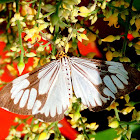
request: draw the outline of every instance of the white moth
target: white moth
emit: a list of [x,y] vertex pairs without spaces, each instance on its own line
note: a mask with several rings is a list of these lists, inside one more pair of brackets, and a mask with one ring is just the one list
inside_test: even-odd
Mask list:
[[34,71],[21,76],[17,78],[8,84],[1,90],[0,95],[0,107],[1,107],[15,113],[26,115],[33,115],[37,118],[47,122],[60,120],[64,117],[64,113],[67,109],[69,105],[69,100],[72,96],[73,90],[77,98],[81,98],[82,103],[86,106],[93,111],[99,111],[105,108],[110,105],[113,100],[134,90],[137,85],[140,84],[140,74],[136,69],[132,68],[127,65],[116,62],[111,62],[99,60],[79,58],[75,57],[69,57],[65,55],[59,55],[59,59],[52,61],[52,62],[41,67]]

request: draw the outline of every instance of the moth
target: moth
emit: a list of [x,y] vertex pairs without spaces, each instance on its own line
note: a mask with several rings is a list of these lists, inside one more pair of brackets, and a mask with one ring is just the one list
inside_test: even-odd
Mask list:
[[110,105],[112,101],[119,97],[135,90],[136,86],[140,84],[140,72],[133,68],[127,65],[118,62],[106,61],[91,59],[73,57],[69,57],[61,51],[58,55],[58,59],[51,62],[29,73],[22,75],[6,85],[0,92],[0,107],[12,112],[19,114],[26,115],[33,115],[34,117],[46,122],[49,122],[61,120],[64,116],[64,112],[68,109],[69,104],[69,100],[73,95],[73,90],[77,98],[81,98],[81,102],[86,106],[92,111],[99,111],[104,109]]

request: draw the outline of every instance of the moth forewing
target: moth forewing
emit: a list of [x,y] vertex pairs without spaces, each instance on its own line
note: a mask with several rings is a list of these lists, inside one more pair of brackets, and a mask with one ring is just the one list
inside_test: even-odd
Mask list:
[[92,59],[71,57],[71,64],[72,80],[74,91],[77,97],[79,97],[82,99],[82,103],[90,108],[90,110],[97,111],[99,111],[104,109],[110,105],[112,101],[121,96],[129,93],[133,91],[138,84],[140,84],[140,72],[133,68],[125,64],[120,63],[118,62],[114,62],[98,60]]
[[[9,83],[0,91],[0,107],[1,107],[11,112],[24,115],[33,115],[42,120],[47,121],[54,121],[62,119],[64,115],[64,111],[67,109],[69,102],[69,97],[68,93],[66,93],[64,95],[60,94],[65,92],[66,91],[62,92],[62,88],[61,86],[61,90],[56,88],[56,85],[59,89],[59,84],[63,87],[65,80],[60,84],[61,77],[65,76],[62,76],[62,72],[60,64],[60,60],[55,60],[50,63],[43,66],[31,72],[21,76]],[[56,93],[51,94],[50,90],[53,91],[53,89],[57,89],[55,91],[59,92],[58,93],[54,92]],[[46,111],[42,109],[46,107],[47,107]],[[54,106],[57,108],[52,108]],[[59,105],[59,109],[58,111],[58,107]],[[47,111],[48,108],[48,112]]]
[[60,120],[64,117],[64,113],[67,109],[69,105],[69,100],[72,96],[72,85],[77,98],[81,98],[82,103],[87,106],[90,110],[99,111],[105,108],[110,105],[113,100],[134,90],[137,85],[140,84],[140,72],[133,68],[127,65],[121,63],[115,62],[111,62],[99,60],[73,57],[70,58],[65,55],[61,55],[58,60],[55,60],[31,72],[21,76],[17,78],[5,86],[0,92],[0,107],[15,113],[25,115],[32,115],[39,119],[43,121],[56,121]]

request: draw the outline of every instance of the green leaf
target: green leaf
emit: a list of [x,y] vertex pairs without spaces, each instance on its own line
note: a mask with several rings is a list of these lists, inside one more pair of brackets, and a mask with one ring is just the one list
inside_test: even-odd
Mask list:
[[52,14],[51,18],[51,22],[53,26],[57,24],[58,24],[59,19],[58,15],[54,14]]
[[135,138],[139,138],[140,128],[140,124],[133,124],[135,125],[130,125],[130,129],[132,130],[132,137]]
[[91,58],[91,59],[97,54],[93,52],[91,52],[87,54],[87,58]]
[[0,0],[0,4],[13,2],[16,0]]
[[62,28],[68,27],[68,25],[62,21],[60,19],[59,24],[59,26]]
[[53,14],[56,10],[56,6],[50,4],[46,4],[48,5],[41,6],[42,9],[47,12],[51,12],[52,13],[53,11]]
[[117,132],[115,131],[116,130],[111,128],[103,131],[101,131],[96,133],[96,135],[89,135],[90,138],[94,137],[95,139],[96,140],[112,140],[117,137],[118,137]]

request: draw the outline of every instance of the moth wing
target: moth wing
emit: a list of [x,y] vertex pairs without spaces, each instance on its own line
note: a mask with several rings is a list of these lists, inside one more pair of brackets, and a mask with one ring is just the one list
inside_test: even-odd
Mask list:
[[61,69],[60,62],[59,60],[55,60],[45,66],[39,68],[34,71],[31,72],[21,76],[9,83],[0,91],[0,107],[1,107],[11,112],[24,115],[34,115],[35,117],[44,121],[53,121],[60,120],[62,119],[64,115],[64,111],[67,109],[69,102],[68,92],[66,87],[65,84],[65,79]]
[[104,109],[110,105],[112,101],[119,97],[128,93],[129,93],[134,90],[137,85],[140,84],[140,72],[139,72],[133,68],[129,67],[129,66],[118,62],[104,61],[100,60],[88,59],[72,57],[71,59],[70,57],[71,68],[72,82],[75,94],[77,98],[81,98],[83,104],[87,106],[91,110],[95,111],[99,111]]

